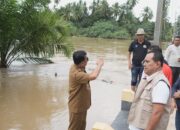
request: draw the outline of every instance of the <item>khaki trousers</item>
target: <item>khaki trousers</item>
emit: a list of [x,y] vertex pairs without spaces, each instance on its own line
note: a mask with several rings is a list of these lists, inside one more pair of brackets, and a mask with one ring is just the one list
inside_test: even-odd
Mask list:
[[76,113],[69,112],[69,125],[68,130],[85,130],[86,126],[86,120],[87,110],[86,112]]

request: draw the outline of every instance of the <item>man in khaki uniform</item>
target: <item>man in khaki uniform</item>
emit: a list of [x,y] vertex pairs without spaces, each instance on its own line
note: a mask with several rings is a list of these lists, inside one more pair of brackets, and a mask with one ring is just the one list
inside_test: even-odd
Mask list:
[[73,54],[73,58],[74,64],[71,66],[69,74],[69,100],[68,104],[69,110],[69,125],[68,130],[85,130],[86,126],[86,120],[87,110],[90,108],[91,104],[91,91],[89,81],[94,80],[96,79],[99,74],[104,63],[103,59],[101,59],[97,60],[97,66],[90,74],[86,73],[85,67],[86,67],[88,60],[87,54],[85,51],[81,50],[82,51],[75,51]]

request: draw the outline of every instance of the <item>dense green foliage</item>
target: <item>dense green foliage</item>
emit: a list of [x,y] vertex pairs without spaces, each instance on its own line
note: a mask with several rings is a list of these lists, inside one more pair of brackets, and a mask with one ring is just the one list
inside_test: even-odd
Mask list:
[[[145,28],[146,36],[149,40],[153,39],[154,26],[154,22],[151,21],[153,15],[152,11],[149,7],[145,7],[140,17],[136,17],[133,13],[133,9],[139,1],[137,0],[127,0],[126,3],[120,5],[118,2],[110,6],[106,0],[93,0],[92,4],[88,8],[85,1],[80,0],[77,2],[70,3],[64,6],[59,8],[57,6],[51,11],[48,6],[51,0],[1,0],[0,3],[0,67],[8,67],[13,61],[18,60],[25,62],[46,63],[51,61],[47,59],[52,56],[57,52],[61,52],[68,56],[70,55],[73,48],[71,44],[67,40],[67,36],[70,35],[92,37],[112,38],[123,39],[132,39],[137,29],[140,27]],[[163,23],[162,40],[168,40],[172,38],[173,28],[167,17],[167,12],[170,0],[165,0],[164,9],[163,19]],[[175,25],[177,26],[175,31],[179,34],[179,25],[180,17]],[[61,4],[61,0],[54,0],[57,5]]]
[[55,52],[59,51],[63,52],[66,56],[70,55],[72,48],[71,44],[65,41],[68,35],[67,24],[56,14],[49,10],[48,5],[50,1],[48,0],[25,0],[20,2],[16,0],[4,0],[0,2],[0,59],[1,57],[0,67],[8,67],[12,62],[16,60],[20,60],[26,62],[30,61],[40,63],[46,63],[51,61],[46,58],[53,56]]
[[117,25],[114,24],[110,21],[97,21],[99,22],[95,22],[92,27],[91,25],[89,28],[85,28],[79,29],[79,31],[77,33],[82,36],[95,37],[109,38],[113,38],[128,39],[129,37],[129,33],[128,35],[127,29],[126,31],[123,27],[122,29]]
[[[153,39],[154,27],[155,23],[150,20],[154,17],[152,11],[149,7],[145,7],[140,17],[138,19],[133,13],[133,9],[136,5],[138,2],[138,0],[127,0],[127,2],[121,5],[117,2],[111,6],[108,4],[106,0],[93,0],[92,4],[88,7],[87,6],[85,1],[79,0],[79,2],[76,2],[70,3],[63,7],[57,10],[57,13],[61,16],[63,16],[65,20],[69,21],[73,27],[71,28],[73,29],[71,35],[82,36],[93,37],[114,38],[125,39],[129,39],[134,38],[134,35],[137,29],[140,27],[144,28],[148,39]],[[172,35],[172,25],[168,22],[167,15],[167,11],[169,4],[169,0],[165,0],[164,8],[163,21],[163,28],[162,39],[165,40],[169,40]]]

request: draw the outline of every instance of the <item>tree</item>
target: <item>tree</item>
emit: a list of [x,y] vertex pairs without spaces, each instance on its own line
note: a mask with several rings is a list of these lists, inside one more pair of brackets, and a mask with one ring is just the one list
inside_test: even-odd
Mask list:
[[175,24],[175,28],[174,32],[175,34],[173,35],[180,35],[180,15],[179,17],[178,15],[177,20]]
[[148,7],[145,7],[143,10],[142,16],[143,22],[146,22],[152,19],[153,15],[153,14],[152,10]]
[[119,17],[118,22],[121,27],[126,28],[126,31],[127,29],[131,37],[133,37],[135,33],[135,32],[137,29],[137,25],[139,24],[139,20],[135,17],[132,11],[133,7],[137,4],[138,0],[128,0],[128,1],[120,6],[120,8],[121,8]]
[[16,60],[27,62],[31,61],[37,63],[46,63],[50,61],[46,58],[53,56],[55,54],[55,50],[63,52],[66,56],[70,55],[73,48],[70,43],[66,42],[66,38],[68,35],[68,29],[66,24],[55,14],[51,12],[48,8],[49,0],[27,0],[22,2],[18,2],[15,0],[9,0],[0,3],[0,58],[1,56],[0,63],[0,67],[9,67],[12,62]]
[[116,3],[112,5],[112,12],[115,22],[117,20],[120,12],[120,7],[118,3]]
[[172,26],[170,22],[169,23],[168,13],[168,9],[170,5],[170,0],[165,0],[163,4],[163,14],[162,18],[163,16],[162,25],[162,31],[161,35],[162,33],[161,38],[163,40],[167,40],[165,41],[170,40],[171,40],[172,36]]
[[65,20],[70,21],[72,18],[72,5],[73,4],[69,3],[64,7],[61,7],[61,8],[57,10],[57,14],[65,19]]
[[140,0],[127,0],[127,3],[126,4],[129,9],[132,10],[134,7],[139,1]]
[[132,10],[134,6],[138,3],[138,0],[128,0],[128,1],[120,6],[121,10],[120,11],[119,20],[118,21],[121,26],[123,24],[127,22],[125,21],[134,22],[135,18],[135,16],[133,14]]
[[100,1],[100,4],[98,9],[98,13],[101,14],[101,18],[104,19],[106,19],[107,20],[111,18],[112,13],[108,3],[107,0],[104,0]]

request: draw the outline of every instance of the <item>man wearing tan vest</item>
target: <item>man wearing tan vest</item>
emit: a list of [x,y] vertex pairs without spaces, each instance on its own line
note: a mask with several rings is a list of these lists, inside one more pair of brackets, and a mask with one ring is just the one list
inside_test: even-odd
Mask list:
[[86,119],[87,111],[91,105],[91,93],[89,81],[94,80],[96,79],[99,74],[104,63],[103,59],[101,59],[97,60],[97,65],[96,67],[90,74],[86,73],[86,72],[85,68],[88,62],[88,59],[87,54],[85,51],[81,50],[79,51],[75,51],[73,54],[73,59],[74,63],[71,67],[69,73],[69,99],[68,103],[69,111],[69,125],[68,130],[85,130],[86,126]]
[[145,73],[141,79],[141,81],[135,94],[135,96],[128,116],[129,128],[131,130],[166,130],[168,124],[170,113],[170,97],[169,82],[165,76],[162,71],[163,60],[164,60],[162,53],[158,51],[150,51],[146,56],[143,63],[144,67],[144,73]]

